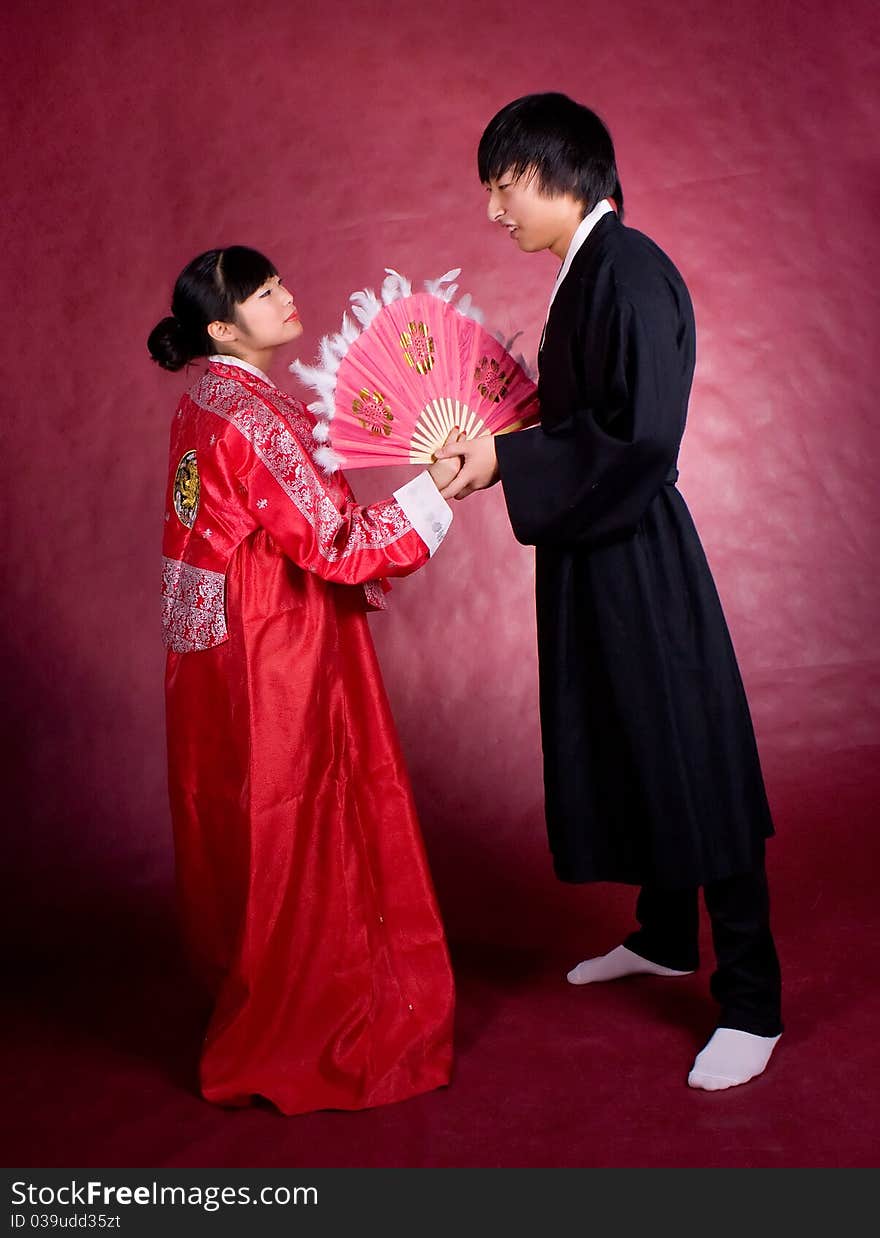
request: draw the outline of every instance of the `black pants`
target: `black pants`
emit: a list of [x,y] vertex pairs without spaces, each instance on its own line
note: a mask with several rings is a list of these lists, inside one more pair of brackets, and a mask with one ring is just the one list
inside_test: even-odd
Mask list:
[[[782,1032],[780,967],[769,924],[769,896],[763,863],[759,870],[705,885],[702,892],[710,919],[717,966],[710,983],[711,993],[722,1009],[717,1025],[772,1037]],[[699,964],[698,937],[699,920],[698,888],[671,890],[645,886],[639,894],[635,913],[641,927],[627,938],[624,945],[633,952],[657,964],[679,970],[695,970]]]

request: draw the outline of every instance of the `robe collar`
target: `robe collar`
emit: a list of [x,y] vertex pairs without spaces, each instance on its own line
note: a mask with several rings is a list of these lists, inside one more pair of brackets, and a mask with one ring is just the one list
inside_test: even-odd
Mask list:
[[600,219],[614,209],[609,199],[604,198],[584,217],[573,236],[553,287],[545,319],[545,325],[559,288],[566,277],[577,254]]
[[241,368],[252,375],[258,377],[274,389],[276,384],[262,371],[257,367],[243,360],[231,355],[223,354],[214,354],[207,357],[208,363],[213,363]]

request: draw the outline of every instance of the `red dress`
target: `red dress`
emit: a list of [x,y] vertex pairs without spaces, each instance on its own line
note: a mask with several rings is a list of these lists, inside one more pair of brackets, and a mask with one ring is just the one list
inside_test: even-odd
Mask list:
[[452,1057],[453,984],[445,941],[416,818],[411,791],[367,623],[368,605],[382,605],[383,576],[409,574],[428,560],[429,548],[396,498],[360,508],[341,474],[326,477],[312,460],[311,414],[257,371],[216,362],[181,401],[173,423],[166,523],[164,586],[169,776],[178,884],[184,929],[196,966],[216,1000],[201,1055],[200,1082],[206,1100],[242,1106],[259,1094],[287,1115],[324,1108],[355,1109],[396,1101],[449,1082]]

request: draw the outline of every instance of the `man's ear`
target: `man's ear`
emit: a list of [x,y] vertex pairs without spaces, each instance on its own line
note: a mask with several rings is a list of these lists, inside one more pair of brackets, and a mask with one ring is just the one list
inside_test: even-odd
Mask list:
[[228,343],[234,341],[237,337],[237,333],[233,324],[223,321],[217,320],[207,325],[207,332],[210,338],[219,343]]

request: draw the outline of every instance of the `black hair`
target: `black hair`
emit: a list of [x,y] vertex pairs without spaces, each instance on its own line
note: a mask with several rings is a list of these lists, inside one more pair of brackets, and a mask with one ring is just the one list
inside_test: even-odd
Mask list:
[[173,371],[179,370],[195,358],[216,352],[216,346],[206,330],[213,321],[234,322],[236,307],[278,272],[273,264],[259,252],[243,246],[232,246],[227,248],[210,250],[193,259],[183,270],[176,281],[171,304],[172,315],[161,320],[149,335],[147,344],[151,357],[163,368]]
[[495,115],[484,131],[478,147],[478,167],[480,179],[484,184],[509,174],[515,177],[534,172],[541,190],[552,196],[569,193],[582,202],[586,213],[605,197],[614,198],[621,219],[623,215],[623,193],[616,166],[613,143],[607,127],[595,112],[560,93],[540,93],[521,97],[508,104]]

